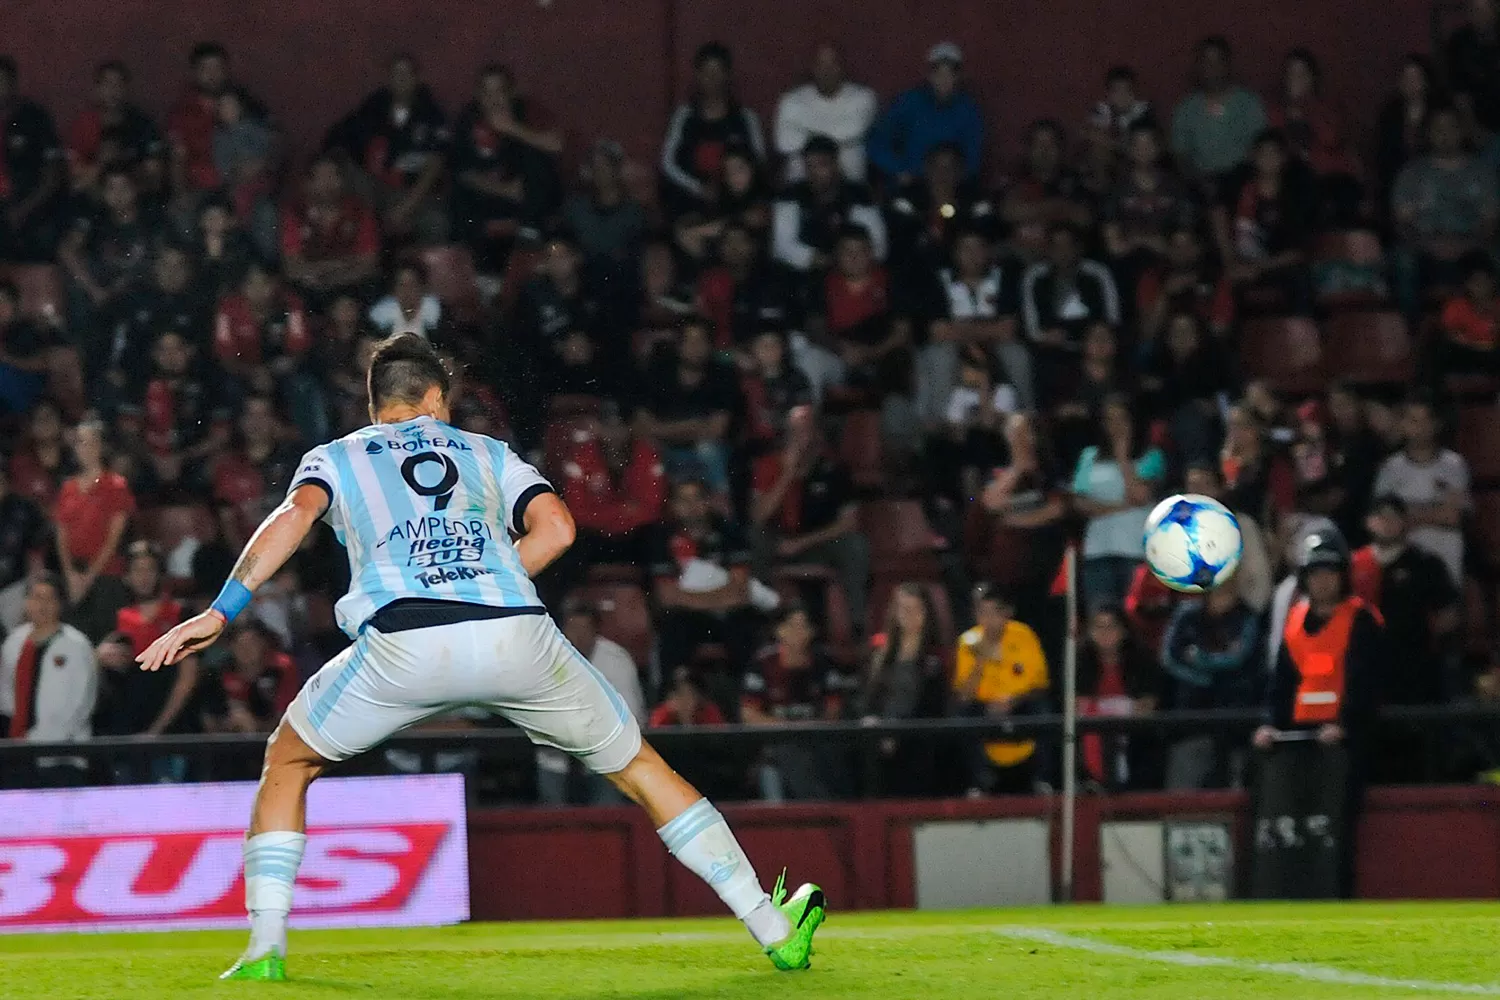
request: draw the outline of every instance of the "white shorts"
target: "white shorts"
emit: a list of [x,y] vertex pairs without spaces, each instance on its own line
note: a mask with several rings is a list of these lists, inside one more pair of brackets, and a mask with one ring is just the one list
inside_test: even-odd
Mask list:
[[571,753],[597,774],[621,771],[639,752],[642,733],[620,694],[567,640],[551,618],[543,613],[470,621],[385,634],[369,626],[353,644],[331,660],[304,686],[286,713],[286,720],[309,747],[330,761],[343,761],[373,748],[404,727],[473,704],[490,708],[524,730],[533,742]]

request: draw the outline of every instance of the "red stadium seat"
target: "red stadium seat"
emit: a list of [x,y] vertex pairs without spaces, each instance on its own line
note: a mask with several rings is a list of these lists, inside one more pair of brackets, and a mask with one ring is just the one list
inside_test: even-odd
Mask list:
[[557,476],[563,462],[572,449],[575,443],[585,439],[595,422],[595,418],[588,416],[575,416],[550,421],[543,432],[544,471],[550,476]]
[[1461,407],[1458,415],[1455,446],[1467,461],[1473,478],[1478,482],[1500,482],[1500,407],[1492,404]]
[[909,579],[935,579],[939,576],[936,555],[943,543],[930,526],[919,502],[911,499],[866,503],[860,510],[861,527],[870,543],[873,571],[876,575],[897,574]]
[[884,479],[881,427],[879,410],[855,410],[845,416],[840,443],[840,455],[849,468],[856,488],[869,489],[879,488]]
[[1399,313],[1391,311],[1336,312],[1324,327],[1329,373],[1363,383],[1408,383],[1415,377],[1416,369],[1414,342],[1405,320]]
[[421,259],[428,272],[429,285],[453,318],[463,323],[473,323],[479,318],[482,306],[474,263],[467,247],[455,244],[424,248],[421,252]]
[[645,591],[640,586],[629,583],[589,583],[576,593],[584,600],[591,602],[600,612],[600,634],[624,647],[634,659],[638,668],[643,668],[649,661],[653,644],[653,636]]
[[1317,326],[1312,320],[1300,317],[1265,317],[1248,321],[1243,328],[1241,350],[1247,376],[1265,380],[1280,391],[1295,394],[1309,394],[1321,391],[1327,380],[1324,364],[1322,341]]

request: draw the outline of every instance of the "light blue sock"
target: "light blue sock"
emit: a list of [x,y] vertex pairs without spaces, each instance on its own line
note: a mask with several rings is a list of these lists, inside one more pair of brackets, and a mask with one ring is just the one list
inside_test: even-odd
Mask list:
[[307,840],[306,835],[299,832],[275,831],[260,834],[246,839],[243,849],[247,908],[251,923],[251,941],[245,957],[252,962],[274,950],[283,957],[286,953],[287,922],[292,903],[293,889]]

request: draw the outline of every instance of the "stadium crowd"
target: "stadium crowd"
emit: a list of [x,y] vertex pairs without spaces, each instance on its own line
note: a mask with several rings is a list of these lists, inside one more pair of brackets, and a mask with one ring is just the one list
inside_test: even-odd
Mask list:
[[[655,170],[639,170],[608,137],[569,150],[562,127],[504,66],[480,68],[469,104],[443,109],[404,54],[314,150],[293,150],[218,43],[196,46],[182,100],[159,122],[133,104],[129,66],[97,66],[90,109],[65,124],[25,97],[24,67],[0,66],[0,619],[0,736],[46,740],[106,735],[268,731],[308,673],[345,643],[331,616],[348,570],[331,532],[322,533],[255,601],[226,644],[156,675],[130,669],[133,655],[212,596],[251,530],[280,499],[304,449],[366,423],[362,369],[377,338],[406,330],[431,338],[453,365],[455,423],[507,439],[547,473],[578,519],[579,544],[539,582],[569,634],[649,725],[1012,714],[1056,709],[1064,628],[1059,570],[1070,539],[1080,544],[1079,710],[1108,714],[1263,704],[1306,537],[1337,538],[1353,588],[1384,614],[1382,701],[1419,704],[1500,697],[1492,627],[1500,548],[1500,449],[1496,225],[1500,201],[1500,23],[1482,0],[1438,61],[1407,57],[1372,137],[1351,136],[1321,90],[1317,56],[1292,49],[1274,93],[1237,83],[1229,42],[1206,37],[1193,53],[1196,88],[1181,97],[1141,94],[1129,66],[1108,69],[1095,107],[1026,126],[1023,158],[996,174],[995,127],[965,90],[961,47],[934,44],[914,85],[884,108],[835,45],[823,45],[767,123],[736,99],[732,51],[716,41],[697,50],[689,96],[670,117]],[[1200,600],[1173,595],[1143,569],[1142,523],[1156,500],[1182,489],[1222,498],[1245,527],[1245,562],[1234,583]],[[881,744],[879,787],[902,794],[1025,791],[1057,775],[1046,746],[1010,741],[956,749],[905,740]],[[1087,778],[1107,787],[1200,787],[1241,781],[1242,747],[1210,735],[1175,741],[1087,737],[1081,757]],[[682,762],[709,790],[776,800],[860,795],[869,774],[833,752],[785,741],[755,758]],[[167,753],[92,774],[59,757],[5,783],[191,779],[188,760]],[[607,801],[611,792],[542,750],[534,779],[544,801]],[[1386,781],[1419,777],[1415,736],[1389,734],[1377,774]],[[1468,777],[1492,765],[1481,746],[1446,752],[1447,774]],[[459,729],[493,723],[479,714],[432,723]],[[439,765],[472,768],[474,754],[451,753]],[[419,766],[393,750],[381,766]]]

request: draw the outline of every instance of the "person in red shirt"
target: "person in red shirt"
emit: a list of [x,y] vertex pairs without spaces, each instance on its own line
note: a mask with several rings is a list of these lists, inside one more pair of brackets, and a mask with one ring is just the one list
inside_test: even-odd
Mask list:
[[273,633],[259,622],[249,621],[237,625],[228,641],[229,661],[205,684],[201,724],[205,732],[250,733],[270,732],[297,694],[300,684],[295,661],[280,649]]
[[1317,178],[1319,204],[1326,216],[1319,222],[1332,228],[1357,224],[1362,190],[1359,181],[1360,165],[1346,144],[1342,122],[1336,108],[1320,94],[1321,72],[1317,58],[1307,49],[1295,48],[1284,59],[1280,100],[1267,108],[1268,127],[1284,130],[1293,155],[1305,162]]
[[153,369],[150,379],[130,405],[121,408],[122,423],[129,433],[138,434],[158,481],[169,490],[184,487],[206,492],[210,460],[228,444],[231,412],[225,389],[211,368],[197,363],[197,350],[177,331],[167,330],[157,337],[152,354]]
[[1462,294],[1450,298],[1443,306],[1439,323],[1443,339],[1437,350],[1439,364],[1443,372],[1461,374],[1478,372],[1495,373],[1497,368],[1496,349],[1500,338],[1500,296],[1497,292],[1496,266],[1486,251],[1473,251],[1460,261],[1463,289]]
[[160,132],[151,117],[130,101],[130,72],[123,62],[112,60],[100,64],[95,70],[93,103],[73,120],[66,137],[65,151],[72,187],[75,192],[97,195],[100,176],[104,166],[120,165],[133,170],[143,193],[152,198],[163,190],[165,178],[164,143]]
[[648,724],[649,728],[691,725],[724,725],[727,721],[718,706],[704,695],[689,667],[680,666],[673,672],[673,681],[663,701],[652,710]]
[[[1161,672],[1153,656],[1132,638],[1124,610],[1117,605],[1102,605],[1091,612],[1079,651],[1076,703],[1079,716],[1121,716],[1148,713],[1155,709],[1161,684]],[[1132,784],[1138,788],[1143,784],[1132,759],[1141,755],[1133,752],[1125,738],[1094,733],[1082,737],[1082,764],[1089,778],[1103,786],[1117,788]]]
[[228,52],[221,43],[200,41],[192,50],[190,57],[192,76],[191,84],[167,119],[167,130],[171,148],[172,188],[176,191],[209,191],[219,188],[224,182],[215,165],[213,145],[218,112],[218,97],[231,89],[237,94],[245,114],[263,120],[266,116],[264,105],[231,80]]
[[594,562],[642,562],[642,530],[659,522],[666,512],[667,480],[662,457],[651,440],[635,435],[617,407],[608,407],[592,428],[575,433],[562,464],[563,496],[580,530],[579,542]]
[[69,622],[96,641],[113,626],[116,611],[124,602],[124,589],[118,577],[124,567],[119,551],[135,507],[135,500],[124,478],[109,468],[104,425],[92,421],[83,423],[73,430],[73,451],[79,471],[63,484],[52,512],[56,550],[65,585]]
[[1222,272],[1205,262],[1202,244],[1196,230],[1190,227],[1178,227],[1167,237],[1165,266],[1145,270],[1136,285],[1136,303],[1143,343],[1148,343],[1164,332],[1168,317],[1183,312],[1190,312],[1197,316],[1216,337],[1227,337],[1234,319],[1234,297],[1231,283]]
[[45,398],[36,403],[29,414],[19,446],[12,454],[9,461],[9,474],[13,491],[31,499],[44,509],[51,509],[63,480],[63,467],[67,459],[62,414],[56,403]]
[[293,283],[318,298],[330,298],[340,291],[359,287],[377,278],[380,247],[378,222],[372,207],[355,195],[348,193],[340,163],[326,154],[313,161],[306,175],[301,200],[290,204],[282,211],[281,248],[286,275]]
[[874,391],[882,396],[909,390],[911,321],[896,314],[892,300],[892,291],[886,270],[876,263],[872,239],[867,229],[857,224],[841,228],[835,248],[835,266],[824,282],[822,312],[824,345],[838,354],[846,370],[845,381],[849,386]]

